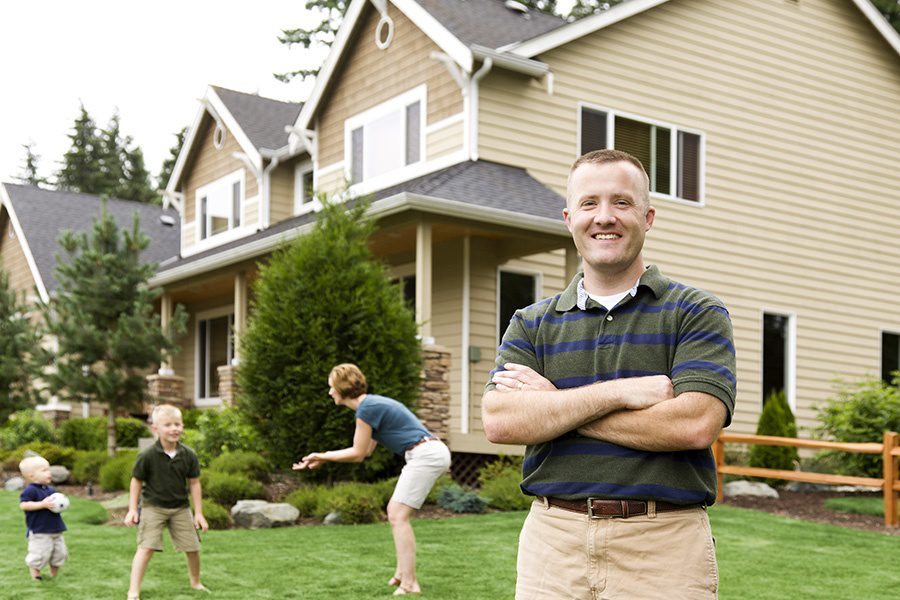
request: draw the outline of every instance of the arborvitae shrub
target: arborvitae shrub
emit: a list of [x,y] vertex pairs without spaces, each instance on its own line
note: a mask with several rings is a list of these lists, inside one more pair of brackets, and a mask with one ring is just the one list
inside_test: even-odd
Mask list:
[[[797,434],[796,420],[787,402],[784,391],[773,392],[768,398],[759,419],[756,434],[760,435],[796,438]],[[798,451],[796,447],[754,444],[750,449],[749,460],[750,467],[755,467],[785,470],[793,470],[799,461]],[[774,479],[765,479],[771,485],[783,485],[786,480]]]

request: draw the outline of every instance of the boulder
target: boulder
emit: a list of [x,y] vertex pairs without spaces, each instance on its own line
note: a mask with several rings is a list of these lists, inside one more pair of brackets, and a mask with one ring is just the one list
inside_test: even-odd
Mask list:
[[65,466],[59,465],[52,465],[50,468],[51,473],[51,477],[52,483],[57,484],[65,483],[69,479],[70,475],[70,471]]
[[723,490],[724,496],[728,497],[739,496],[749,496],[758,497],[779,498],[778,492],[770,486],[762,482],[755,482],[743,480],[739,480],[730,482],[724,485]]
[[877,487],[839,485],[817,484],[805,482],[792,481],[784,486],[785,491],[800,492],[822,492],[845,493],[876,493],[882,490]]
[[338,525],[343,523],[341,516],[339,512],[331,512],[326,515],[323,521],[323,525]]
[[283,503],[271,503],[261,500],[240,500],[231,510],[231,514],[236,526],[254,529],[261,528],[268,528],[293,525],[300,515],[299,510],[289,504]]
[[5,482],[4,489],[7,491],[16,491],[20,490],[24,488],[24,478],[16,476],[9,479]]

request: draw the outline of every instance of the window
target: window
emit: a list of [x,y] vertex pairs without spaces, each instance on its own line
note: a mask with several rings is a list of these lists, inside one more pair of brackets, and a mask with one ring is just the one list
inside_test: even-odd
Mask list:
[[615,113],[613,111],[580,107],[580,154],[599,149],[613,148],[625,151],[637,157],[644,165],[650,179],[650,192],[695,202],[701,202],[703,138],[700,134],[681,130],[674,126]]
[[498,293],[499,301],[498,324],[498,340],[501,340],[515,311],[535,303],[537,299],[538,276],[535,274],[501,270],[499,274],[499,288]]
[[217,398],[219,384],[218,367],[231,364],[233,356],[233,346],[232,335],[234,320],[233,314],[225,314],[220,316],[198,320],[197,339],[198,357],[196,370],[197,384],[197,399]]
[[424,123],[425,86],[421,86],[345,121],[345,159],[349,167],[350,181],[355,184],[421,161]]
[[900,370],[900,334],[888,332],[882,332],[881,373],[881,377],[887,385],[893,385],[894,372]]
[[196,193],[198,217],[199,239],[206,239],[241,226],[242,201],[244,196],[244,171],[242,169],[198,189]]
[[308,211],[315,203],[313,169],[309,163],[303,163],[296,167],[294,173],[294,210],[295,214]]
[[790,405],[794,407],[794,391],[793,387],[794,375],[794,358],[793,354],[794,342],[794,329],[793,318],[788,315],[769,313],[763,313],[762,367],[762,402],[763,406],[771,393],[784,392]]

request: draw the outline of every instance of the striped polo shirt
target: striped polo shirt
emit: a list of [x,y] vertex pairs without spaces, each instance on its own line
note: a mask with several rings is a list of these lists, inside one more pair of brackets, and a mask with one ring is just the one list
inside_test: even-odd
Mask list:
[[[736,385],[734,349],[730,317],[723,303],[706,292],[671,281],[652,265],[642,275],[635,294],[628,294],[609,312],[584,293],[580,272],[563,293],[516,311],[498,349],[496,373],[506,362],[524,364],[546,377],[558,388],[572,388],[607,380],[664,374],[671,378],[676,396],[685,392],[704,392],[719,398],[727,408],[726,426],[733,414]],[[522,490],[527,494],[573,499],[604,498],[652,499],[684,504],[714,502],[716,494],[715,463],[710,449],[666,452],[642,451],[586,437],[572,431],[552,441],[527,446],[523,466]],[[490,380],[485,390],[495,389]]]

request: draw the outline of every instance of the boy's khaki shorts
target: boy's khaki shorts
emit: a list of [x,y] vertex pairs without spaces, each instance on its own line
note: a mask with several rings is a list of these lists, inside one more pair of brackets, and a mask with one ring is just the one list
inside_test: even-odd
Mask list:
[[28,549],[25,561],[28,567],[39,570],[45,568],[48,564],[52,567],[58,567],[65,563],[68,557],[68,550],[62,533],[49,534],[29,533],[28,540]]
[[162,534],[164,528],[168,527],[175,550],[179,552],[197,552],[201,549],[199,536],[194,526],[193,516],[189,508],[178,508],[170,509],[146,505],[141,508],[137,542],[139,548],[151,549],[157,551],[163,551]]

